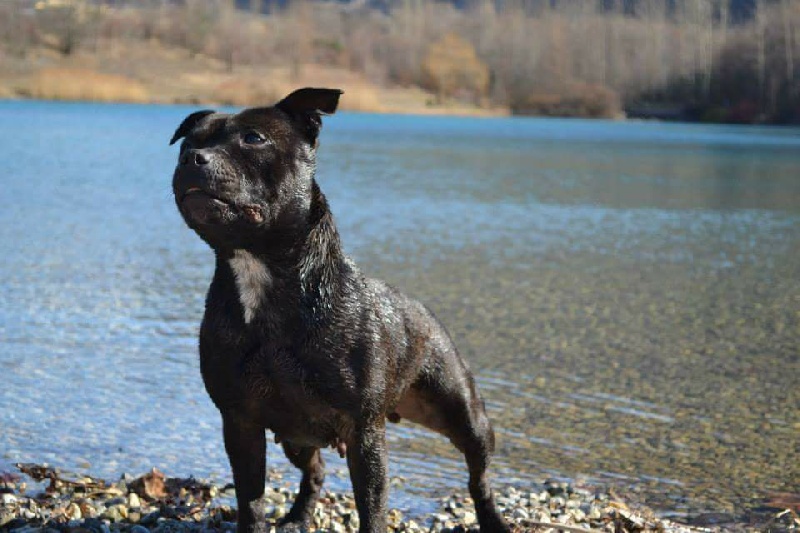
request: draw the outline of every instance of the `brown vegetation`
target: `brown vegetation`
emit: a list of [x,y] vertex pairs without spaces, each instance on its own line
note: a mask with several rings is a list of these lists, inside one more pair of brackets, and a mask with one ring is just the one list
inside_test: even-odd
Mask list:
[[659,108],[679,117],[749,122],[800,120],[800,0],[755,0],[752,16],[745,20],[730,17],[731,0],[514,0],[502,3],[479,0],[460,10],[449,3],[420,0],[397,0],[384,11],[359,3],[348,4],[290,0],[286,7],[261,14],[262,0],[250,0],[251,11],[235,9],[233,0],[116,0],[112,3],[101,0],[11,0],[0,5],[0,64],[23,61],[37,50],[51,50],[57,57],[45,64],[58,65],[73,58],[107,54],[109,47],[127,51],[115,65],[102,65],[102,71],[141,80],[157,99],[164,99],[158,89],[167,83],[151,79],[132,58],[135,49],[154,49],[180,57],[171,62],[176,83],[185,73],[202,73],[203,64],[212,64],[216,79],[198,91],[190,85],[182,96],[174,83],[167,100],[212,100],[240,104],[261,100],[313,76],[318,70],[338,72],[362,92],[362,109],[387,108],[384,94],[398,94],[399,87],[428,89],[416,106],[484,106],[545,115],[615,116],[624,108],[646,115]]
[[137,81],[118,75],[100,73],[85,69],[55,68],[46,68],[39,71],[28,80],[17,87],[18,94],[32,98],[54,100],[115,102],[128,102],[139,103],[149,101],[148,93],[142,84]]
[[473,46],[457,34],[453,33],[447,33],[442,38],[431,43],[428,47],[421,66],[421,82],[422,86],[434,92],[439,98],[461,96],[479,101],[486,96],[489,85],[489,70],[486,64],[479,59]]
[[519,95],[513,102],[512,111],[517,114],[545,116],[604,118],[613,118],[619,115],[621,111],[618,95],[613,91],[604,86],[580,83],[569,83],[562,90],[547,93],[535,92],[525,96]]
[[301,74],[292,73],[289,68],[280,68],[272,69],[269,77],[260,77],[253,75],[232,75],[214,87],[209,95],[211,102],[234,106],[255,106],[275,102],[300,85],[334,85],[344,88],[348,96],[342,102],[340,109],[350,111],[366,111],[379,112],[385,110],[381,102],[379,88],[350,73],[335,69],[318,68],[313,65],[299,65]]

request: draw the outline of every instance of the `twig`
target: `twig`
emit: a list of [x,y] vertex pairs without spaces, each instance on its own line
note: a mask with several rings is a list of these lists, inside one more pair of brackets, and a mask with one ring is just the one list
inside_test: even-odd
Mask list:
[[545,527],[574,533],[595,533],[596,530],[592,530],[581,527],[549,522],[542,522],[526,521],[527,526],[541,527]]

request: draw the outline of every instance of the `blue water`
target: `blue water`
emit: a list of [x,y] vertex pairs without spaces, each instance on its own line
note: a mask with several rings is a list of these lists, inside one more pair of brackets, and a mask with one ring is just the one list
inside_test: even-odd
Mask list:
[[[319,156],[319,180],[330,201],[346,247],[367,272],[386,278],[426,301],[446,323],[478,375],[499,435],[495,470],[501,482],[532,483],[551,475],[605,482],[619,478],[644,492],[646,500],[669,512],[671,504],[658,498],[667,491],[682,511],[724,508],[728,502],[742,504],[739,485],[711,500],[693,499],[714,476],[712,467],[695,468],[718,441],[681,444],[696,420],[721,420],[707,435],[727,433],[760,446],[791,447],[800,433],[797,347],[800,343],[800,133],[798,129],[518,118],[468,119],[343,113],[326,119]],[[13,470],[13,462],[45,462],[110,478],[158,467],[169,474],[230,479],[217,414],[201,386],[195,338],[212,267],[212,254],[178,217],[169,185],[177,149],[167,142],[191,107],[0,102],[0,401],[0,471]],[[424,510],[431,496],[465,488],[461,462],[442,440],[405,424],[390,431],[392,475],[406,479],[392,494],[393,505]],[[770,462],[746,445],[738,458],[756,476],[749,490],[790,489],[798,467],[786,456]],[[349,489],[343,463],[329,453],[331,488]],[[277,447],[271,446],[269,466],[295,480]],[[741,483],[741,471],[731,466],[727,475]],[[623,437],[603,429],[627,426]],[[767,431],[758,425],[766,419],[775,420]],[[738,401],[733,390],[749,389]]]

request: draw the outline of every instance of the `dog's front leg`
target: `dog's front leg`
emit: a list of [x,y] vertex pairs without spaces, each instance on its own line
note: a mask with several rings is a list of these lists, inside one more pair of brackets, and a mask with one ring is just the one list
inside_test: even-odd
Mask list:
[[252,423],[233,413],[223,413],[223,430],[225,446],[232,468],[238,508],[238,533],[266,533],[265,512],[263,499],[266,471],[266,444],[265,429],[261,426]]
[[347,460],[354,492],[360,522],[359,533],[385,533],[387,529],[386,525],[387,485],[387,454],[385,442],[385,425],[383,420],[378,421],[374,420],[359,425],[356,429],[354,436],[347,448]]

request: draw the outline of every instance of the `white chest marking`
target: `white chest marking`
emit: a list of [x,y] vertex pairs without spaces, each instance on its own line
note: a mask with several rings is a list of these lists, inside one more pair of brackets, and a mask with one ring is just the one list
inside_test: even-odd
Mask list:
[[240,301],[243,307],[245,324],[249,324],[262,302],[265,288],[269,285],[271,278],[269,270],[261,261],[245,250],[234,250],[234,257],[228,261],[233,271]]

